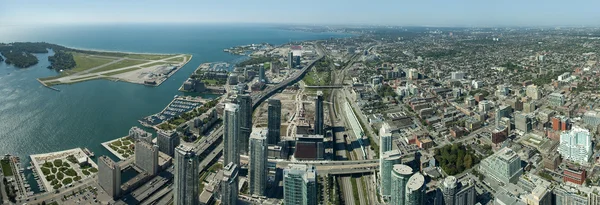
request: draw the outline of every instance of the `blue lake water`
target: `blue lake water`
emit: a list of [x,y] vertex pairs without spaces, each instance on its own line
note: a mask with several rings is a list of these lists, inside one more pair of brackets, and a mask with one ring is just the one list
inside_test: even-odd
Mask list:
[[159,87],[151,87],[135,84],[98,80],[69,85],[55,86],[62,91],[58,92],[42,87],[35,78],[55,75],[55,72],[48,69],[47,54],[39,54],[40,63],[30,68],[20,69],[0,62],[0,154],[12,154],[20,157],[25,164],[29,162],[28,155],[57,151],[79,147],[87,147],[98,155],[111,155],[99,143],[127,135],[131,126],[140,126],[137,120],[143,117],[160,111],[171,101],[174,95],[182,95],[177,90],[185,80],[201,63],[218,61],[231,62],[239,61],[241,57],[223,52],[223,49],[234,46],[265,42],[273,44],[282,44],[293,41],[347,37],[350,35],[337,33],[316,33],[282,30],[263,25],[196,25],[188,24],[170,25],[148,24],[132,24],[124,25],[39,26],[35,27],[21,26],[0,27],[0,42],[33,41],[42,41],[76,48],[146,53],[184,53],[193,55],[193,59]]

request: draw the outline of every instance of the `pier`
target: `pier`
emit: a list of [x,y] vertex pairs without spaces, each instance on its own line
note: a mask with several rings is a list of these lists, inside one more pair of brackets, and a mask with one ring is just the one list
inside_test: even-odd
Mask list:
[[60,92],[60,90],[56,88],[49,86],[45,83],[39,79],[36,79],[37,81],[45,87],[50,89],[56,91]]

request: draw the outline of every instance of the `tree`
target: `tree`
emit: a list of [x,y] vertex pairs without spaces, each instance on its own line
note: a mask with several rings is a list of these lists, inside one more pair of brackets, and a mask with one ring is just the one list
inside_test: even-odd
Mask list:
[[464,166],[465,168],[470,169],[472,167],[473,163],[473,162],[472,158],[470,154],[467,154],[464,159]]

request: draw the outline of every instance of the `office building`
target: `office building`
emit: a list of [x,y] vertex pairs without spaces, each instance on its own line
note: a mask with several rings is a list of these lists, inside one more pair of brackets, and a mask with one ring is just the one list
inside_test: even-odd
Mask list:
[[416,172],[418,173],[413,174],[408,180],[406,184],[405,197],[405,205],[423,205],[424,203],[425,189],[425,180],[424,176],[420,173]]
[[110,196],[114,199],[116,199],[120,196],[121,192],[121,168],[119,164],[115,162],[107,156],[100,156],[98,159],[98,183],[103,190]]
[[291,164],[283,171],[284,195],[284,204],[307,205],[312,205],[318,203],[317,196],[317,186],[316,179],[317,175],[315,167],[311,165]]
[[295,57],[294,55],[294,67],[300,67],[301,65],[301,57],[300,55],[296,55]]
[[418,71],[415,69],[409,69],[408,75],[408,79],[411,80],[419,79],[418,78]]
[[173,195],[174,205],[195,205],[199,204],[199,175],[198,158],[196,154],[191,147],[183,145],[179,145],[175,150],[174,174],[173,191]]
[[323,160],[324,158],[325,147],[324,144],[324,135],[310,135],[296,134],[295,141],[294,159],[299,160]]
[[272,98],[268,100],[268,119],[267,123],[268,131],[267,140],[269,145],[276,145],[279,143],[281,134],[280,135],[281,121],[281,100]]
[[580,164],[588,164],[589,160],[593,153],[592,146],[591,136],[589,130],[575,126],[572,130],[561,133],[560,138],[560,143],[558,149],[558,151],[563,158]]
[[379,131],[380,145],[380,156],[384,153],[388,151],[392,150],[392,144],[393,144],[391,128],[389,124],[386,122],[385,121],[382,125],[382,126]]
[[492,105],[492,103],[490,101],[486,100],[482,100],[481,102],[480,100],[478,107],[479,105],[479,111],[482,112],[486,112],[490,110]]
[[240,110],[238,104],[228,103],[225,106],[223,117],[224,122],[223,145],[224,143],[223,155],[225,164],[232,162],[235,164],[240,164],[239,151],[238,151],[240,144],[239,138],[240,134]]
[[511,107],[507,106],[501,106],[497,109],[496,110],[495,120],[496,126],[502,125],[499,123],[501,122],[501,118],[506,117],[510,117],[511,111],[512,113]]
[[315,99],[315,124],[314,126],[315,134],[320,135],[324,135],[324,120],[323,101],[323,95],[322,91],[317,91],[317,96]]
[[587,174],[586,170],[578,167],[567,167],[563,172],[563,182],[570,182],[578,185],[582,185],[585,182]]
[[466,74],[467,73],[459,71],[457,72],[451,72],[451,79],[454,80],[461,80],[465,78]]
[[536,101],[528,101],[524,103],[523,104],[523,112],[526,113],[530,113],[535,111],[536,109]]
[[290,69],[294,68],[294,64],[295,66],[294,62],[293,53],[291,50],[289,53],[288,51],[288,58],[287,62],[288,64],[288,68]]
[[533,121],[532,123],[533,117],[527,114],[520,112],[515,112],[514,116],[515,120],[515,128],[525,133],[527,133],[531,131],[533,127]]
[[135,146],[135,165],[147,172],[149,175],[153,176],[157,174],[159,165],[158,166],[159,147],[157,146],[142,140],[137,140]]
[[585,112],[582,118],[583,122],[588,125],[594,127],[598,127],[596,126],[600,125],[600,112],[594,111],[588,111],[586,112]]
[[405,199],[406,187],[409,179],[413,173],[413,169],[407,165],[401,164],[397,164],[393,166],[391,176],[391,194],[390,205],[405,205]]
[[477,101],[476,100],[474,97],[470,96],[469,96],[465,98],[465,105],[470,107],[475,106]]
[[551,118],[552,125],[552,129],[555,131],[566,131],[571,129],[571,124],[570,119],[564,116],[559,115]]
[[159,147],[159,151],[164,153],[172,157],[173,157],[175,152],[175,148],[180,144],[180,139],[178,135],[175,131],[167,131],[160,129],[157,132],[157,142]]
[[505,147],[500,150],[494,154],[488,157],[481,161],[480,166],[480,173],[482,173],[486,176],[494,179],[504,184],[515,183],[517,182],[523,171],[521,167],[521,160],[518,155],[514,151],[509,148]]
[[133,141],[142,140],[146,141],[151,143],[152,139],[152,134],[138,127],[133,126],[129,131],[129,133],[128,137],[130,137]]
[[238,195],[238,168],[237,164],[230,162],[223,169],[224,175],[223,173],[223,178],[221,181],[221,204],[226,205],[235,205],[239,203],[237,203]]
[[557,93],[551,93],[548,97],[548,101],[550,105],[555,106],[561,106],[565,104],[565,98],[563,94]]
[[440,188],[443,195],[443,200],[445,205],[473,205],[477,202],[476,197],[475,189],[472,181],[466,182],[457,182],[457,179],[453,176],[448,176],[443,182]]
[[534,100],[539,100],[541,97],[541,92],[537,86],[535,85],[528,85],[526,88],[526,96],[527,96]]
[[387,151],[382,154],[380,160],[379,158],[380,164],[380,178],[379,176],[380,181],[379,186],[380,190],[380,194],[385,198],[389,198],[391,194],[391,180],[392,170],[395,164],[401,164],[401,158],[402,156],[400,150],[390,150],[392,151]]
[[523,102],[518,98],[511,98],[513,99],[509,99],[508,102],[509,106],[511,106],[512,110],[515,111],[522,111],[523,109]]
[[248,143],[252,127],[252,98],[246,94],[241,95],[237,95],[236,101],[238,105],[239,112],[239,116],[240,120],[239,121],[240,125],[238,149],[240,154],[247,155],[248,151]]
[[266,82],[265,69],[266,66],[270,64],[264,63],[263,66],[260,66],[259,71],[259,82]]
[[250,159],[248,171],[249,181],[250,179],[249,188],[250,194],[254,195],[265,196],[266,185],[267,179],[267,160],[268,156],[267,149],[268,148],[267,141],[267,129],[261,128],[254,128],[250,138],[250,153],[249,157]]

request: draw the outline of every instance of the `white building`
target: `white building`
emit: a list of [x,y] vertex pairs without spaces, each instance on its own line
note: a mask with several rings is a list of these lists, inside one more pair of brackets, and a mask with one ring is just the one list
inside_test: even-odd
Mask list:
[[486,112],[490,110],[491,108],[491,102],[486,100],[484,100],[479,103],[479,111],[482,112]]
[[487,176],[505,184],[512,183],[516,183],[521,175],[523,171],[521,167],[521,160],[517,154],[512,149],[505,147],[500,150],[494,154],[488,157],[481,161],[480,166],[480,172]]
[[385,121],[379,131],[380,145],[380,156],[381,156],[387,151],[393,150],[392,149],[392,134],[390,125],[386,122]]
[[451,79],[454,80],[461,80],[465,78],[466,74],[465,72],[459,71],[457,72],[451,72]]
[[249,188],[250,194],[261,196],[265,196],[265,192],[267,183],[267,160],[268,156],[267,151],[268,146],[267,143],[267,129],[254,127],[252,132],[250,136],[250,153],[249,174],[248,174],[250,181]]
[[149,175],[153,176],[157,174],[159,165],[158,166],[159,147],[143,140],[137,140],[135,146],[135,164],[139,167],[146,171]]
[[580,164],[587,164],[592,154],[593,155],[591,138],[589,130],[575,126],[571,129],[573,130],[563,132],[560,137],[560,143],[558,151],[564,159],[570,160]]
[[526,87],[526,95],[534,100],[539,100],[541,97],[541,92],[537,86],[535,85],[530,85]]

